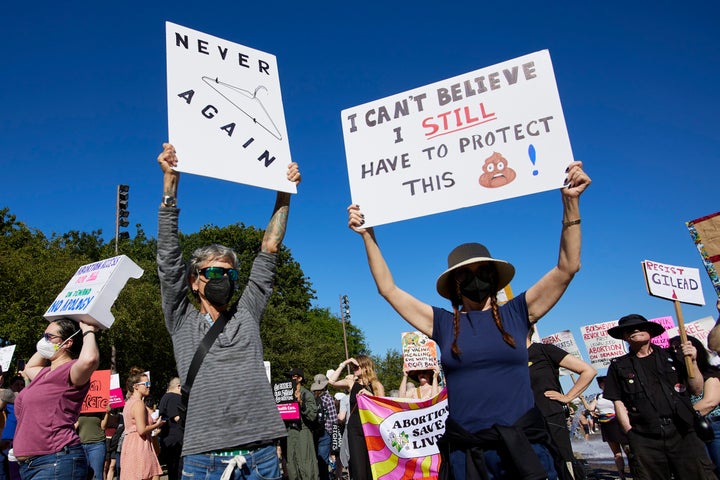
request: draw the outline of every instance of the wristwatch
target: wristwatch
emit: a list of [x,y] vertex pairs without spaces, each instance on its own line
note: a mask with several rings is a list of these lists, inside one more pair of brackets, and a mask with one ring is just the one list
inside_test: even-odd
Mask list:
[[175,207],[176,205],[176,200],[174,196],[168,195],[164,195],[162,199],[162,205],[166,207]]

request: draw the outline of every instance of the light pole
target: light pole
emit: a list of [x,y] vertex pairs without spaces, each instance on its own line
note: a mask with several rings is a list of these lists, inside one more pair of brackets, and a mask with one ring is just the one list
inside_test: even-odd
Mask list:
[[[343,330],[343,336],[346,359],[349,359],[349,354],[348,349],[346,329],[345,323],[350,317],[350,310],[349,299],[347,295],[340,295],[340,303],[341,319]],[[348,364],[348,373],[350,373],[350,367]]]
[[129,232],[119,232],[120,227],[127,227],[129,223],[127,219],[129,215],[128,207],[129,191],[129,185],[120,184],[117,188],[116,211],[115,238],[115,254],[118,255],[118,239],[125,239],[129,238]]

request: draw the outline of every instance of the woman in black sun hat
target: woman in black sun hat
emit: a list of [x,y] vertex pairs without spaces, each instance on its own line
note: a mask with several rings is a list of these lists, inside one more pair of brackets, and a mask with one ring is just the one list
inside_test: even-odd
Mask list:
[[372,228],[363,228],[364,218],[358,205],[348,207],[350,228],[359,234],[363,240],[371,272],[379,292],[405,320],[418,330],[436,341],[441,350],[441,360],[447,383],[449,415],[441,445],[441,477],[458,479],[473,478],[515,479],[522,478],[558,478],[552,458],[545,445],[547,438],[540,413],[535,408],[527,365],[528,357],[524,342],[529,328],[550,310],[560,298],[580,266],[581,240],[579,198],[591,182],[580,162],[572,162],[567,170],[566,186],[562,188],[563,216],[558,264],[526,291],[500,307],[496,293],[510,283],[516,269],[508,262],[493,258],[486,247],[477,243],[466,243],[455,248],[448,257],[448,267],[437,280],[437,293],[451,301],[452,311],[430,306],[397,287],[378,245]]

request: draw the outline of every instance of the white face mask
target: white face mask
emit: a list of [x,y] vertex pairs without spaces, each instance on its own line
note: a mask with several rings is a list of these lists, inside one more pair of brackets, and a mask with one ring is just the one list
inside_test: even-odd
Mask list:
[[70,339],[82,330],[78,330],[60,344],[53,343],[44,336],[37,342],[36,347],[37,352],[45,359],[51,359],[60,348]]
[[36,350],[43,358],[47,359],[51,359],[59,348],[59,345],[51,342],[44,337],[43,337],[36,343]]
[[711,351],[709,353],[709,361],[711,365],[716,366],[720,366],[720,357],[717,352]]

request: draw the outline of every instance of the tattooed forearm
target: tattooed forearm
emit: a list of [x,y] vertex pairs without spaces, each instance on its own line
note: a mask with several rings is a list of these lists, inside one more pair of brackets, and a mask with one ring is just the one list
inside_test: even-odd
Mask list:
[[276,253],[285,235],[289,210],[290,194],[283,192],[278,192],[275,208],[264,235],[261,250],[267,253]]

